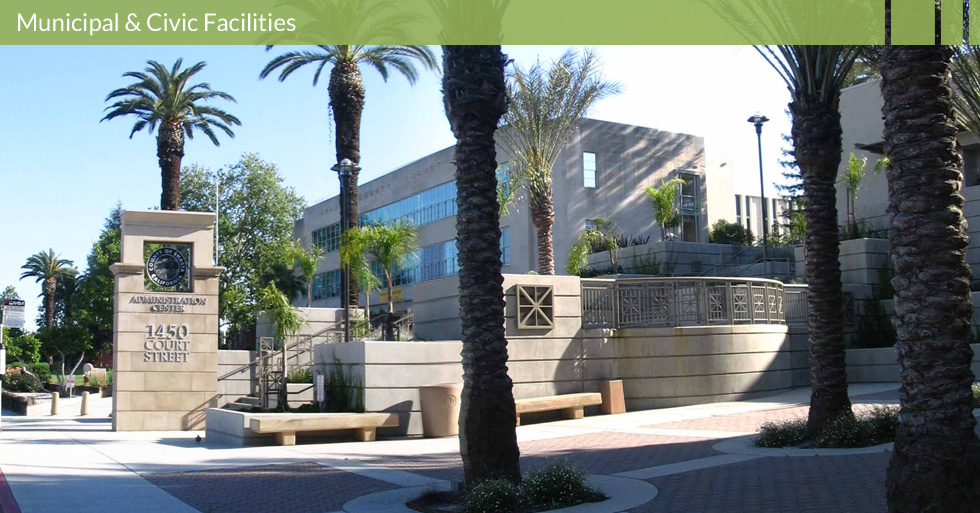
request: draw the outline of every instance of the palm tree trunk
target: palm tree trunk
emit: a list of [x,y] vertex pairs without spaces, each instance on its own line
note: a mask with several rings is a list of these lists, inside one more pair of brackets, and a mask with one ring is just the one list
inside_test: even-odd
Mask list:
[[[360,72],[356,63],[342,62],[332,68],[328,89],[331,107],[336,127],[336,138],[335,145],[337,163],[347,158],[356,165],[360,161],[359,141],[360,125],[365,95],[365,90]],[[348,229],[358,226],[358,196],[357,189],[359,170],[356,166],[351,173],[347,194],[348,204]],[[359,288],[347,285],[348,305],[356,307],[359,303]],[[343,272],[342,280],[350,279]]]
[[385,326],[384,324],[385,333],[384,338],[387,340],[394,340],[393,329],[394,318],[393,297],[393,279],[392,275],[393,271],[386,272],[388,296],[388,311],[385,320]]
[[887,170],[892,218],[890,236],[895,291],[897,346],[902,371],[901,410],[895,444],[887,474],[888,503],[890,512],[974,512],[980,503],[980,441],[974,431],[976,422],[972,414],[971,323],[970,269],[965,260],[968,241],[963,211],[961,160],[955,149],[957,130],[952,111],[949,66],[952,50],[948,47],[932,46],[910,47],[896,46],[883,49],[881,69],[885,124],[885,149],[891,163]]
[[180,210],[180,188],[181,160],[184,154],[184,132],[178,123],[163,123],[160,127],[157,139],[158,148],[157,153],[162,181],[161,210]]
[[50,277],[46,279],[45,278],[43,287],[45,307],[45,317],[46,325],[49,329],[53,327],[54,323],[55,309],[55,296],[57,284],[56,278]]
[[555,275],[554,262],[553,239],[554,207],[553,198],[550,184],[544,193],[530,193],[530,206],[533,223],[537,231],[538,257],[538,273],[542,275]]
[[809,330],[809,343],[812,388],[807,428],[811,437],[817,435],[828,421],[851,412],[851,404],[847,394],[845,366],[845,352],[842,319],[843,300],[839,258],[835,179],[841,159],[841,133],[840,116],[835,103],[833,108],[790,104],[793,121],[792,133],[795,147],[795,155],[802,175],[807,202],[805,244],[807,251],[806,268],[808,284]]
[[455,153],[457,192],[457,243],[459,263],[460,314],[462,326],[464,385],[461,398],[460,429],[459,442],[466,484],[493,478],[505,478],[515,482],[520,480],[519,450],[516,439],[516,414],[511,380],[507,373],[507,343],[504,330],[504,307],[499,240],[501,235],[495,170],[497,166],[494,133],[506,109],[504,70],[506,59],[498,46],[443,46],[444,54],[443,94],[448,119],[457,141]]

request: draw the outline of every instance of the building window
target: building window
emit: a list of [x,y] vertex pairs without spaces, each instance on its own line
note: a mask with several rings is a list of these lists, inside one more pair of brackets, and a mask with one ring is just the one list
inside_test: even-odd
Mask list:
[[751,218],[751,199],[748,195],[745,198],[745,227],[752,231]]
[[327,253],[339,250],[341,232],[339,222],[331,225],[312,231],[312,241],[313,245],[322,249]]
[[456,274],[458,270],[456,239],[447,241],[424,247],[421,251],[421,259],[419,277],[419,281],[426,281]]
[[597,228],[597,220],[593,219],[586,219],[585,222],[585,231],[587,231],[592,230]]
[[312,291],[312,300],[319,300],[337,297],[340,295],[341,281],[341,271],[338,269],[314,275]]
[[587,188],[597,188],[597,175],[596,154],[589,152],[583,152],[583,159],[584,185]]
[[503,266],[507,266],[510,265],[510,246],[509,227],[504,227],[501,231],[500,247],[501,251],[501,261]]
[[736,220],[736,224],[743,226],[742,219],[742,199],[741,195],[735,195],[735,204]]
[[498,195],[502,195],[504,197],[509,197],[511,193],[510,173],[509,166],[510,168],[509,162],[504,162],[497,167],[496,171],[496,175],[498,186]]
[[455,215],[457,210],[456,203],[457,190],[455,180],[423,191],[415,195],[363,213],[359,217],[359,224],[364,225],[406,222],[419,226]]

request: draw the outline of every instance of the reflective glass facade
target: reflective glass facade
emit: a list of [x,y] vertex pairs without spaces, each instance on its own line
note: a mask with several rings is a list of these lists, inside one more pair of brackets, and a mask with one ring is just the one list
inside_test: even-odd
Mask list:
[[394,223],[395,222],[409,222],[417,227],[441,219],[455,215],[457,211],[456,202],[456,183],[452,181],[426,190],[415,195],[367,212],[362,213],[358,218],[361,225]]
[[334,224],[312,231],[312,241],[313,245],[322,249],[327,253],[339,250],[341,232],[339,222]]
[[312,300],[318,300],[336,297],[340,296],[341,284],[341,271],[338,269],[314,275],[312,291]]

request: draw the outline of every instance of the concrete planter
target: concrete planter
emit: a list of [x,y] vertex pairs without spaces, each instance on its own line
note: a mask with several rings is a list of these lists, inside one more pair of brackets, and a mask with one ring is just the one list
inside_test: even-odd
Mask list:
[[419,387],[420,404],[423,436],[428,437],[444,437],[458,435],[458,424],[460,411],[462,383],[451,383],[425,386]]

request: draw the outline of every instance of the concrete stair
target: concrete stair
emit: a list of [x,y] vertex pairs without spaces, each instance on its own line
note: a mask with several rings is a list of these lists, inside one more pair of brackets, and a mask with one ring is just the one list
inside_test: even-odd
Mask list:
[[253,408],[261,406],[261,401],[259,398],[250,396],[240,398],[235,401],[224,406],[223,408],[236,411],[250,412]]

